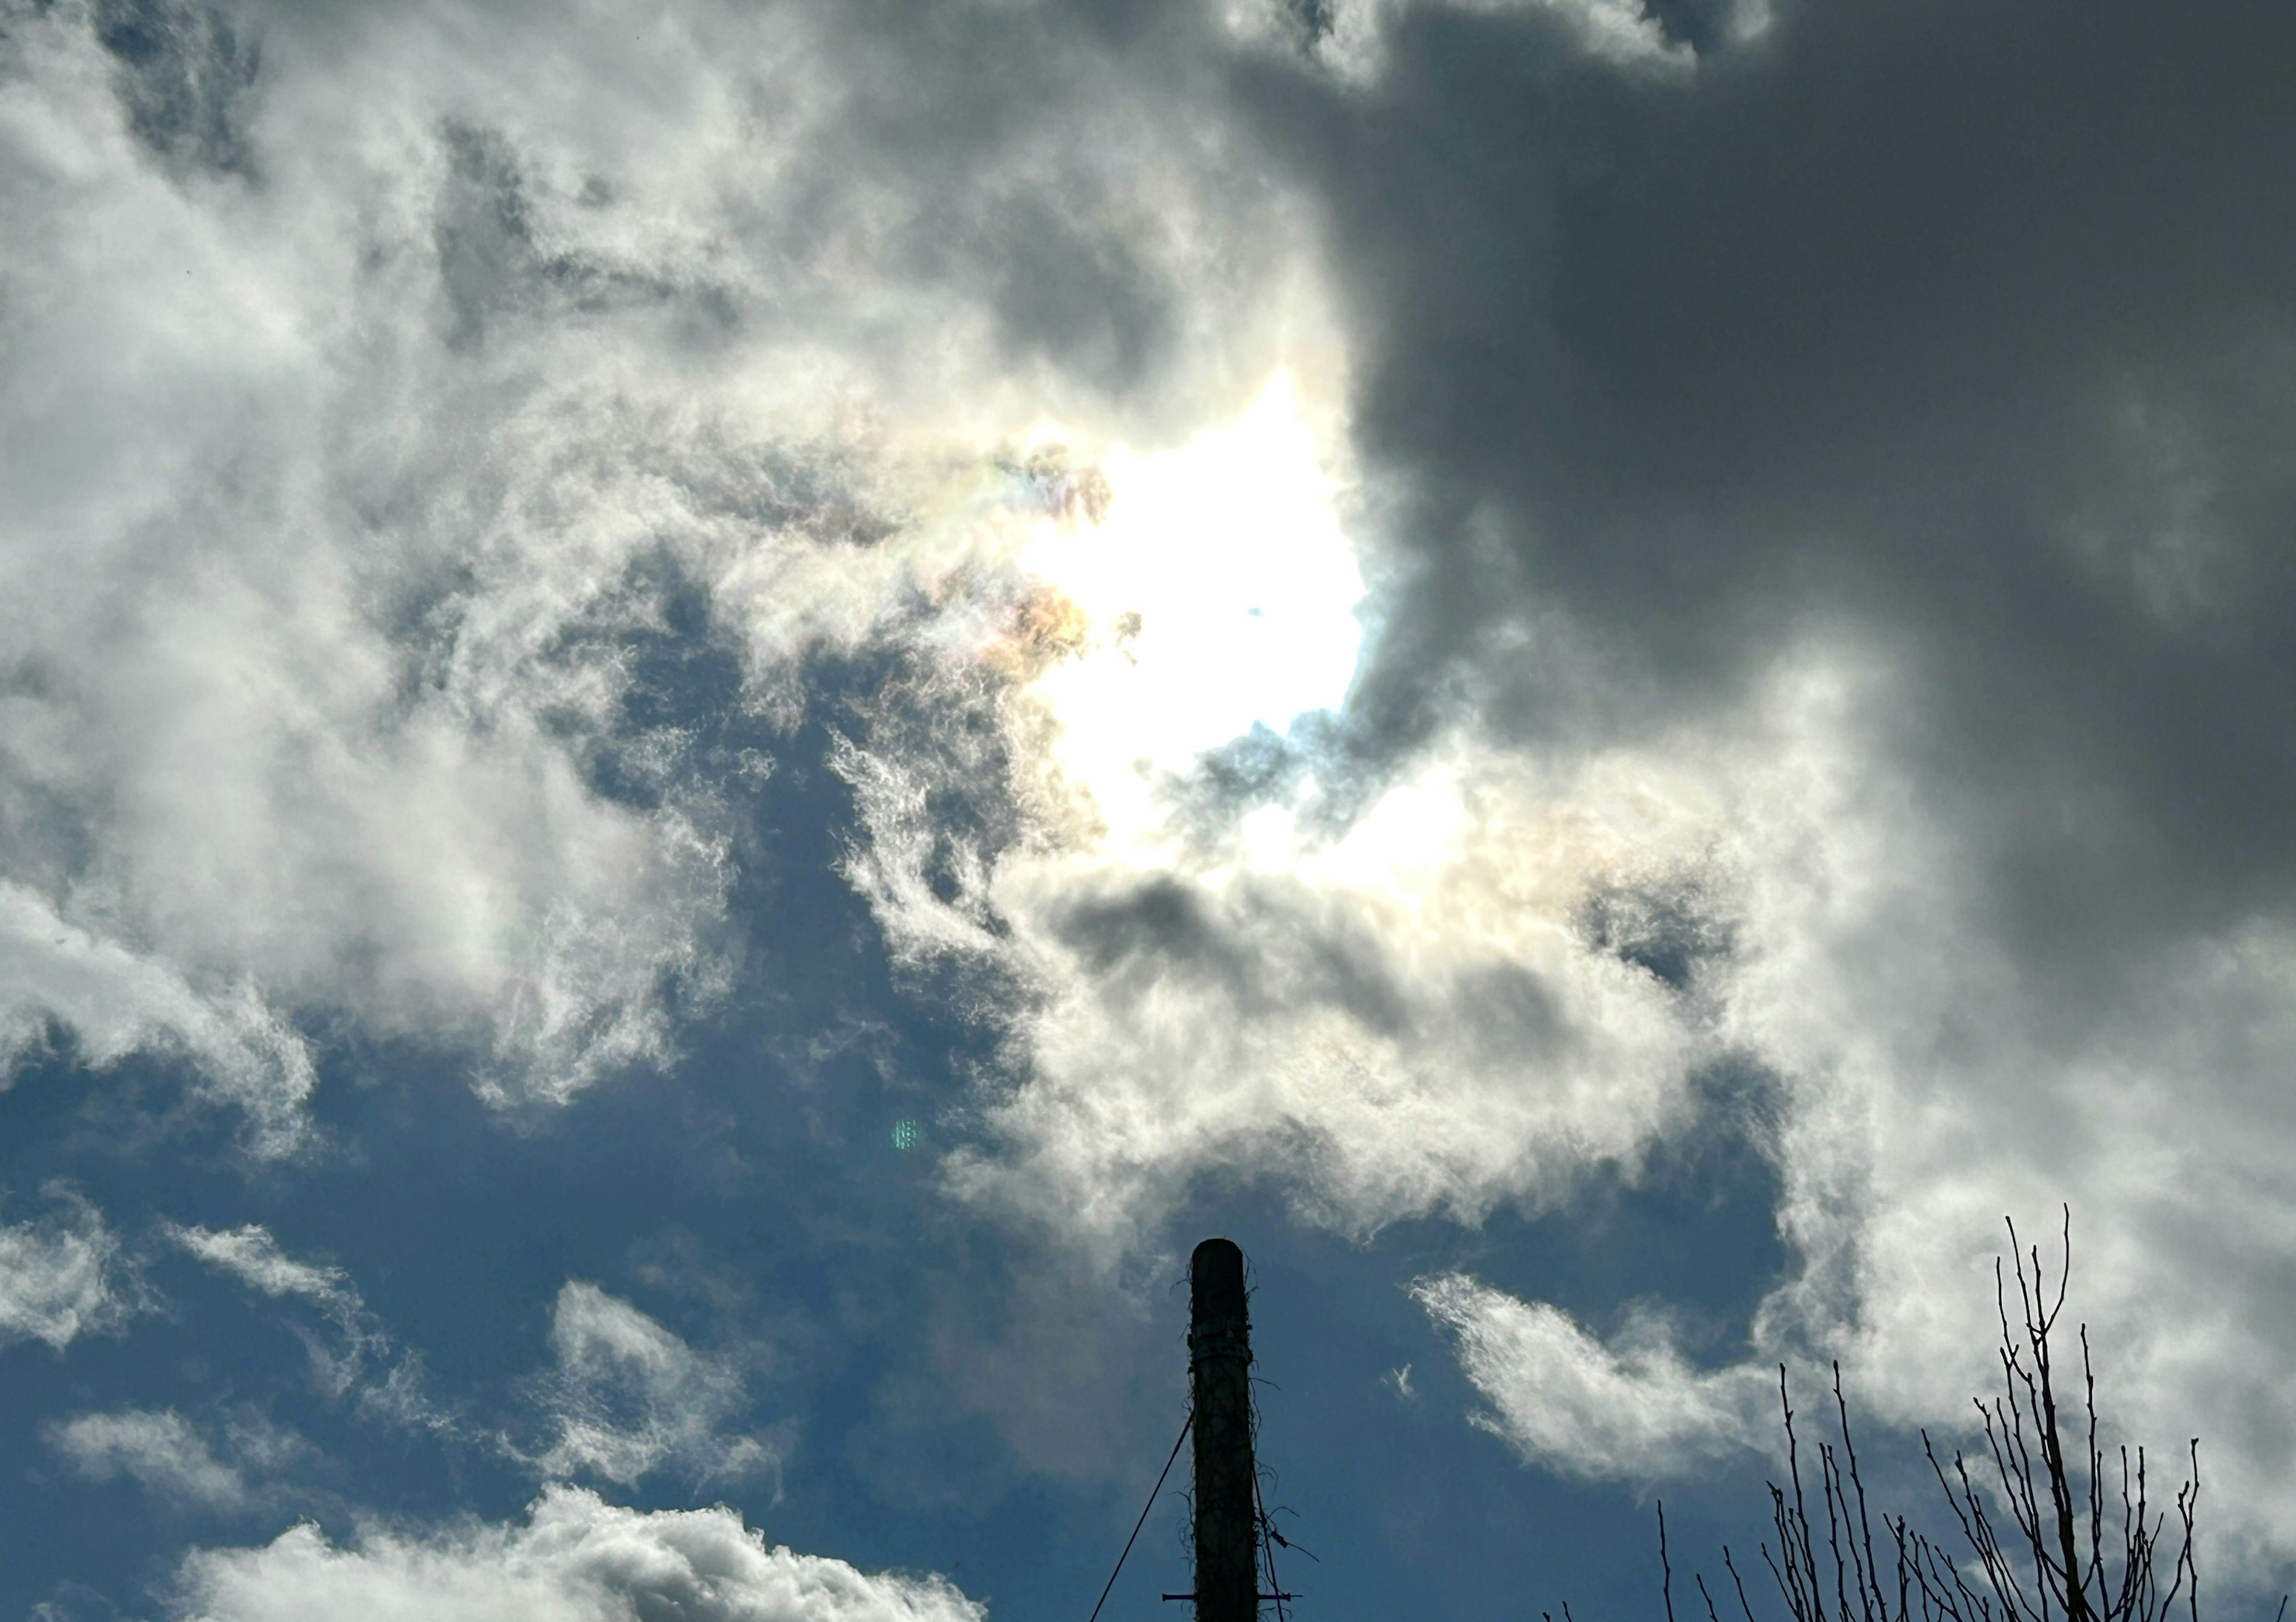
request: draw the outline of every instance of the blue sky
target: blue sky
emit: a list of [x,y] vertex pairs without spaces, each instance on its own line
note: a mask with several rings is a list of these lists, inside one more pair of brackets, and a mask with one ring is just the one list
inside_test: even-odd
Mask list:
[[[2296,1045],[2289,459],[2286,23],[2233,9],[1769,0],[673,0],[652,7],[0,0],[0,1618],[1059,1618],[1086,1614],[1185,1414],[1185,1257],[1225,1232],[1253,1264],[1263,1448],[1303,1618],[1657,1615],[1656,1502],[1683,1578],[1764,1536],[1779,1366],[1810,1402],[1839,1363],[1885,1501],[1939,1516],[1917,1434],[1964,1442],[1988,1363],[2002,1218],[2073,1235],[2073,1304],[2098,1346],[2110,1440],[2203,1441],[2207,1592],[2229,1610],[2284,1590],[2296,1550],[2288,1057]],[[1104,1615],[1149,1618],[1187,1583],[1177,1490],[1160,1500]]]

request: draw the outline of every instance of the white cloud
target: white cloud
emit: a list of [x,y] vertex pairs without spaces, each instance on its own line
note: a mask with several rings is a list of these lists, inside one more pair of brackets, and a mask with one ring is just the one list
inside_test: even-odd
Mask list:
[[[1034,1213],[1107,1256],[1120,1251],[1198,1175],[1223,1170],[1275,1178],[1315,1219],[1355,1231],[1436,1210],[1472,1221],[1501,1201],[1554,1202],[1595,1161],[1628,1165],[1687,1108],[1690,1070],[1711,1051],[1704,1008],[1585,939],[1577,918],[1592,886],[1702,862],[1716,823],[1711,786],[1648,750],[1554,764],[1497,754],[1458,739],[1336,833],[1316,822],[1314,746],[1250,803],[1197,817],[1187,796],[1201,752],[1344,698],[1359,641],[1363,581],[1341,516],[1354,498],[1316,431],[1334,431],[1331,405],[1311,379],[1280,379],[1234,422],[1156,457],[1111,453],[1106,518],[1087,523],[1013,510],[1021,586],[1053,594],[1026,638],[949,642],[936,705],[980,716],[979,731],[882,720],[837,755],[868,836],[846,866],[900,958],[984,968],[1009,1014],[1013,1083],[985,1109],[996,1152],[960,1152],[952,1173],[966,1195]],[[944,795],[992,806],[1020,831],[1000,846],[952,833],[937,808]],[[1282,563],[1227,567],[1225,557],[1263,551]]]
[[1750,886],[1726,1013],[1730,1032],[1776,1067],[1784,1086],[1776,1150],[1784,1186],[1777,1220],[1801,1266],[1765,1304],[1754,1327],[1761,1350],[1841,1356],[1853,1397],[1892,1422],[1965,1423],[1967,1397],[1993,1386],[1993,1259],[2005,1248],[2005,1214],[2054,1256],[2058,1203],[2072,1208],[2071,1315],[2087,1322],[2097,1354],[2101,1405],[2129,1437],[2166,1448],[2199,1435],[2215,1483],[2210,1522],[2228,1550],[2296,1544],[2296,1402],[2276,1378],[2296,1338],[2281,1269],[2296,1223],[2295,1123],[2281,1078],[2296,1037],[2296,932],[2267,913],[2219,931],[2113,942],[2108,958],[2126,991],[2069,1019],[2047,966],[2022,962],[1972,875],[1984,871],[1903,770],[1858,739],[1870,711],[1839,694],[1811,696],[1832,712],[1778,768],[1748,836]]
[[2296,1453],[2296,1405],[2276,1378],[2296,1338],[2281,1272],[2296,1221],[2296,1185],[2285,1150],[2296,1134],[2281,1076],[2296,1034],[2296,934],[2262,917],[2224,935],[2169,941],[2146,954],[2128,995],[2069,1025],[2005,943],[1968,876],[1980,870],[1880,745],[1874,715],[1894,690],[1883,670],[1836,656],[1802,666],[1772,690],[1767,745],[1738,756],[1716,850],[1731,947],[1703,971],[1717,1044],[1767,1067],[1775,1083],[1767,1143],[1784,1184],[1776,1219],[1792,1255],[1789,1275],[1760,1303],[1744,1363],[1700,1371],[1681,1356],[1654,1319],[1605,1344],[1550,1305],[1519,1300],[1462,1275],[1426,1280],[1419,1295],[1489,1407],[1476,1420],[1546,1468],[1651,1482],[1741,1445],[1771,1443],[1776,1364],[1815,1370],[1839,1357],[1851,1403],[1875,1423],[1957,1432],[1997,1377],[1992,1266],[2011,1214],[2054,1262],[2058,1202],[2072,1206],[2071,1321],[2086,1321],[2096,1349],[2100,1408],[2122,1437],[2169,1450],[2197,1434],[2213,1481],[2209,1526],[2228,1570],[2296,1540],[2296,1498],[2284,1485]]
[[269,1157],[292,1152],[307,1137],[302,1106],[316,1083],[312,1062],[302,1038],[247,984],[201,994],[163,962],[142,956],[59,916],[49,901],[25,886],[0,879],[0,1068],[45,1042],[50,1020],[60,1021],[74,1033],[79,1059],[100,1069],[141,1050],[179,1050],[193,1062],[209,1097],[245,1111],[251,1149]]
[[1382,898],[1283,878],[1244,879],[1217,888],[1118,873],[1007,876],[1003,893],[1049,994],[1019,1023],[1026,1079],[987,1114],[1010,1149],[1002,1159],[960,1158],[959,1188],[1074,1224],[1077,1237],[1122,1246],[1196,1177],[1215,1170],[1275,1178],[1316,1220],[1357,1233],[1405,1216],[1439,1212],[1471,1222],[1506,1199],[1537,1205],[1561,1199],[1591,1163],[1631,1163],[1689,1105],[1684,1081],[1700,1047],[1660,989],[1632,969],[1579,948],[1552,919],[1489,910],[1490,934],[1472,930],[1468,874],[1459,874],[1458,910],[1413,916]]
[[127,1475],[156,1496],[182,1506],[225,1513],[244,1509],[266,1497],[275,1478],[314,1452],[301,1437],[249,1413],[226,1426],[221,1453],[196,1426],[174,1411],[130,1410],[83,1414],[45,1427],[45,1439],[84,1478],[99,1481]]
[[769,1546],[729,1508],[645,1512],[610,1506],[581,1488],[551,1487],[533,1505],[524,1526],[484,1526],[422,1536],[371,1529],[353,1548],[335,1548],[316,1527],[299,1526],[263,1548],[201,1550],[184,1562],[179,1616],[188,1622],[488,1622],[512,1616],[540,1622],[628,1622],[670,1615],[693,1622],[978,1622],[987,1612],[939,1578],[866,1575],[842,1562]]
[[[100,1063],[141,1050],[179,1050],[253,1119],[258,1149],[291,1149],[312,1074],[298,1025],[337,1018],[470,1055],[473,1083],[504,1105],[562,1101],[604,1076],[670,1058],[669,986],[687,1007],[724,990],[726,827],[717,793],[672,729],[623,737],[633,643],[661,629],[655,564],[701,583],[750,661],[748,703],[774,712],[807,649],[899,633],[974,556],[962,508],[998,482],[992,455],[1050,411],[1121,418],[1157,434],[1260,375],[1277,343],[1328,348],[1294,208],[1257,162],[1122,68],[1046,38],[1041,125],[898,174],[870,161],[882,119],[920,116],[898,42],[853,34],[840,6],[671,17],[636,42],[610,7],[537,18],[257,8],[261,84],[226,109],[253,184],[142,145],[81,5],[18,19],[1,45],[0,185],[11,365],[0,403],[0,1040],[63,1024]],[[1000,277],[1104,274],[1103,240],[1136,261],[1136,317],[1100,331],[1098,290],[1053,301],[1013,296]],[[590,769],[611,753],[634,793],[604,795]],[[1033,330],[1034,312],[1071,309],[1091,331]],[[1004,265],[1010,243],[1051,259]]]
[[112,1282],[120,1247],[98,1210],[67,1190],[53,1184],[47,1192],[62,1205],[62,1210],[37,1222],[0,1225],[0,1346],[34,1338],[60,1351],[80,1333],[106,1326],[127,1311]]
[[169,1225],[168,1237],[192,1255],[237,1277],[251,1288],[271,1297],[299,1296],[333,1308],[357,1313],[361,1304],[341,1269],[298,1261],[285,1254],[274,1236],[261,1225],[250,1223],[228,1231]]
[[89,1480],[104,1480],[125,1473],[155,1494],[184,1503],[214,1510],[235,1510],[247,1500],[247,1486],[237,1468],[220,1460],[192,1424],[174,1411],[127,1410],[113,1412],[84,1414],[49,1427],[47,1442]]
[[[983,1113],[993,1138],[948,1164],[960,1194],[1030,1214],[1103,1257],[1132,1250],[1203,1176],[1259,1178],[1309,1218],[1353,1233],[1431,1212],[1472,1223],[1499,1204],[1555,1204],[1598,1167],[1632,1176],[1664,1135],[1714,1130],[1689,1084],[1700,1066],[1726,1060],[1767,1077],[1758,1144],[1776,1164],[1792,1273],[1760,1304],[1746,1366],[1699,1373],[1655,1337],[1602,1345],[1552,1308],[1449,1284],[1431,1296],[1490,1405],[1486,1421],[1527,1453],[1578,1471],[1652,1478],[1760,1435],[1771,1372],[1841,1358],[1852,1398],[1883,1423],[1957,1427],[1989,1377],[1991,1272],[2005,1213],[2045,1226],[2063,1199],[2075,1208],[2074,1309],[2095,1326],[2105,1402],[2133,1437],[2202,1437],[2216,1448],[2218,1529],[2230,1549],[2296,1543],[2296,1405],[2272,1379],[2296,1338],[2277,1259],[2296,1222],[2282,1069],[2295,1039],[2296,934],[2267,913],[2219,934],[2127,943],[2126,992],[2069,1024],[2045,970],[2020,962],[1941,794],[1891,753],[1905,680],[1881,650],[1816,637],[1788,650],[1743,708],[1626,748],[1539,752],[1455,731],[1337,832],[1324,831],[1298,778],[1272,778],[1199,826],[1177,784],[1110,792],[1127,814],[1094,817],[1104,781],[1063,750],[1024,678],[1000,713],[1016,765],[934,750],[898,728],[845,760],[871,839],[849,869],[900,952],[981,970],[1009,1014],[1006,1077]],[[1005,796],[1025,830],[1003,846],[956,847],[927,811],[939,792]],[[1689,931],[1662,980],[1636,931]],[[1088,634],[1070,658],[1121,657]]]
[[[1337,840],[1283,826],[1258,851],[1246,843],[1197,864],[1118,851],[1010,854],[984,889],[1006,926],[996,948],[1033,991],[1013,1026],[1017,1084],[987,1112],[1004,1153],[955,1163],[960,1189],[1051,1214],[1077,1235],[1121,1248],[1194,1177],[1217,1167],[1275,1178],[1315,1219],[1354,1232],[1434,1211],[1472,1222],[1501,1202],[1559,1202],[1593,1164],[1633,1166],[1657,1135],[1688,1118],[1690,1073],[1713,1052],[1701,1003],[1589,943],[1578,924],[1589,889],[1694,853],[1708,827],[1702,807],[1648,762],[1629,757],[1561,777],[1459,752],[1401,785]],[[875,893],[898,936],[922,945],[945,907],[919,882]],[[888,827],[877,859],[917,860],[914,836]],[[897,893],[914,902],[918,928],[882,902]]]
[[267,1229],[253,1223],[222,1231],[169,1223],[163,1230],[171,1240],[190,1254],[269,1298],[307,1300],[322,1310],[332,1332],[325,1335],[303,1325],[293,1326],[308,1355],[314,1384],[334,1398],[355,1394],[362,1410],[394,1424],[445,1432],[455,1429],[455,1420],[432,1404],[423,1390],[422,1358],[413,1351],[394,1357],[393,1341],[341,1268],[298,1260],[285,1252]]
[[[288,1018],[308,1009],[348,1009],[381,1029],[475,1047],[499,1095],[562,1097],[599,1074],[665,1052],[659,981],[692,967],[718,902],[717,845],[673,803],[644,812],[600,799],[539,713],[595,714],[614,687],[606,671],[549,664],[548,639],[617,590],[617,558],[563,554],[564,571],[536,579],[521,560],[522,514],[487,510],[427,458],[484,421],[438,407],[423,288],[386,272],[359,288],[352,269],[429,242],[419,166],[329,197],[327,168],[384,133],[372,124],[273,153],[264,186],[181,183],[148,161],[126,127],[83,11],[68,5],[11,29],[0,70],[11,84],[0,131],[0,203],[18,223],[0,268],[32,324],[11,336],[0,577],[16,611],[0,620],[0,941],[10,987],[0,1029],[17,1047],[47,1018],[63,1022],[98,1064],[144,1047],[185,1051],[217,1094],[249,1109],[258,1150],[291,1149],[312,1070]],[[405,347],[362,352],[359,330],[397,332]],[[426,671],[423,637],[445,630],[447,664]],[[474,578],[477,602],[438,588]]]
[[730,1430],[748,1408],[746,1357],[701,1354],[652,1318],[586,1281],[569,1280],[554,1305],[551,1337],[556,1368],[541,1387],[557,1434],[536,1463],[552,1476],[588,1472],[627,1485],[665,1467],[677,1469],[699,1484],[744,1479],[773,1470],[777,1453],[759,1437]]
[[[1531,16],[1557,28],[1586,57],[1616,70],[1682,78],[1695,70],[1699,55],[1689,44],[1671,39],[1642,0],[1327,0],[1319,8],[1323,27],[1310,37],[1301,29],[1301,8],[1268,0],[1230,7],[1230,24],[1242,36],[1289,49],[1306,45],[1318,62],[1349,81],[1363,86],[1374,85],[1389,66],[1390,37],[1414,11],[1448,11],[1490,16]],[[1767,0],[1742,0],[1734,8],[1728,31],[1734,39],[1755,38],[1768,26]]]
[[1470,1276],[1455,1273],[1423,1280],[1414,1287],[1414,1297],[1454,1337],[1463,1370],[1492,1408],[1472,1420],[1515,1446],[1525,1456],[1567,1473],[1643,1478],[1670,1474],[1758,1440],[1761,1404],[1770,1389],[1751,1367],[1703,1372],[1691,1367],[1669,1342],[1661,1325],[1645,1322],[1607,1346],[1549,1304],[1522,1302]]
[[[627,1485],[664,1469],[677,1470],[697,1485],[749,1479],[775,1469],[779,1453],[767,1439],[734,1429],[749,1407],[748,1381],[756,1357],[743,1351],[702,1354],[630,1304],[583,1280],[569,1280],[554,1301],[550,1335],[554,1366],[530,1384],[552,1435],[532,1456],[501,1435],[492,1444],[548,1477],[591,1475]],[[307,1300],[324,1311],[332,1336],[299,1328],[319,1388],[336,1397],[356,1395],[361,1410],[389,1423],[442,1432],[459,1431],[459,1421],[435,1405],[423,1389],[422,1360],[414,1353],[394,1355],[394,1344],[341,1269],[296,1259],[258,1223],[224,1231],[169,1225],[168,1237],[188,1252],[270,1298]]]

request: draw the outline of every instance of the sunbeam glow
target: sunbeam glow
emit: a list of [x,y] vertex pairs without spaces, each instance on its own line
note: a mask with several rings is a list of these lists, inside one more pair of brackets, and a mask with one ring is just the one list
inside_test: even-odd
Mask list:
[[1363,580],[1338,515],[1339,488],[1287,375],[1278,374],[1243,415],[1170,452],[1115,451],[1101,463],[1111,496],[1103,523],[1043,526],[1019,563],[1080,611],[1089,626],[1080,655],[1049,666],[1036,685],[1061,728],[1055,757],[1063,773],[1090,794],[1114,844],[1135,846],[1161,822],[1154,789],[1162,775],[1185,771],[1201,753],[1261,725],[1282,735],[1300,714],[1337,706],[1344,697],[1361,648]]

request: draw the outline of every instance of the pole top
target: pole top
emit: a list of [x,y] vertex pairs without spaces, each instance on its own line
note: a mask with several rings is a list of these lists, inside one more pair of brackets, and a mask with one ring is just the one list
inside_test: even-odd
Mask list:
[[1190,1276],[1193,1314],[1198,1321],[1242,1316],[1246,1309],[1244,1260],[1241,1248],[1226,1238],[1214,1237],[1205,1239],[1193,1249],[1190,1267]]

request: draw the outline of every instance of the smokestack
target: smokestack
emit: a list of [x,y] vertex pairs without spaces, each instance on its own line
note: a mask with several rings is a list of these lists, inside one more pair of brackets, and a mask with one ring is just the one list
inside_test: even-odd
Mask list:
[[1216,1237],[1200,1243],[1192,1256],[1190,1355],[1193,1420],[1194,1594],[1196,1622],[1257,1622],[1259,1593],[1249,1373],[1251,1358],[1242,1252],[1231,1240]]

